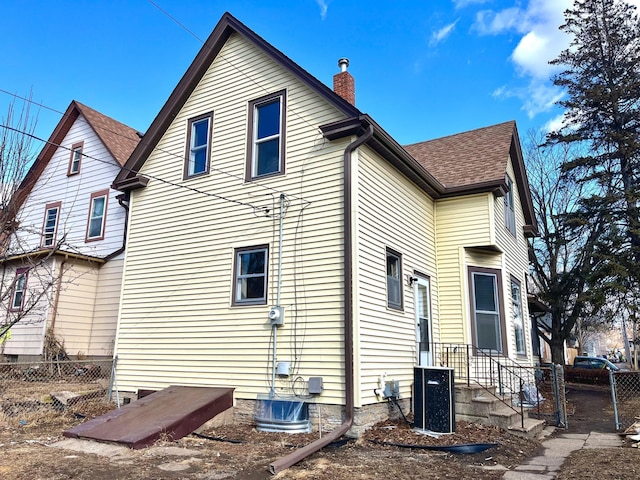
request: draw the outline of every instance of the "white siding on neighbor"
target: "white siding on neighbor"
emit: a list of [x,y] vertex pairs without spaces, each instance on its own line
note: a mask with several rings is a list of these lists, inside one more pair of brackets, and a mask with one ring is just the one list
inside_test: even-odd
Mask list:
[[[42,351],[45,332],[48,326],[48,320],[52,312],[52,307],[54,299],[52,281],[56,275],[56,259],[49,258],[36,265],[27,263],[15,266],[6,264],[3,269],[3,280],[2,287],[4,292],[12,291],[11,285],[14,280],[16,269],[29,266],[33,267],[28,276],[25,297],[25,310],[14,314],[22,318],[10,330],[11,337],[0,348],[0,352],[9,355],[40,355]],[[6,298],[1,307],[7,311],[11,298]],[[10,323],[14,317],[10,313],[6,318]],[[43,284],[49,286],[43,294]]]
[[465,247],[484,246],[493,244],[491,232],[493,201],[492,194],[479,194],[440,200],[436,204],[436,218],[437,232],[436,236],[438,257],[438,286],[441,321],[441,341],[449,343],[471,343],[468,328],[468,312],[469,306],[467,289]]
[[[355,300],[357,315],[356,329],[359,348],[359,361],[356,365],[360,388],[356,404],[366,404],[378,401],[372,391],[378,387],[379,376],[386,371],[388,380],[399,380],[403,398],[411,395],[413,367],[416,363],[416,327],[413,287],[408,286],[407,277],[417,271],[429,276],[431,281],[431,301],[434,339],[439,337],[438,278],[436,267],[436,253],[433,200],[369,148],[361,148],[358,155],[357,168],[357,207],[356,214],[357,247],[356,270],[357,296]],[[386,267],[386,250],[387,246],[402,255],[401,286],[404,306],[402,311],[387,308]]]
[[[280,192],[285,193],[289,202],[284,221],[282,301],[285,311],[285,325],[277,330],[278,361],[292,361],[292,375],[288,381],[277,380],[277,392],[290,393],[290,381],[298,377],[323,376],[325,390],[319,402],[338,403],[343,401],[344,381],[343,363],[342,200],[342,153],[348,141],[327,142],[316,127],[341,118],[332,107],[248,42],[234,34],[227,42],[140,171],[152,178],[147,188],[133,192],[117,344],[119,389],[132,392],[139,388],[160,388],[173,384],[235,387],[235,398],[252,398],[269,392],[271,372],[271,329],[267,314],[276,299],[278,240],[278,204]],[[283,89],[287,91],[286,175],[245,183],[248,101]],[[231,307],[234,248],[269,244],[268,305]],[[214,111],[210,174],[195,178],[182,180],[188,118]],[[157,176],[176,185],[156,181]]]
[[[10,253],[19,253],[36,249],[40,246],[46,204],[61,201],[62,207],[58,219],[57,241],[66,236],[65,245],[61,248],[88,255],[103,257],[122,247],[125,212],[116,199],[117,191],[109,190],[104,240],[85,242],[91,194],[108,188],[121,168],[116,162],[81,114],[64,138],[36,183],[18,215],[20,226],[16,239],[11,243]],[[83,141],[83,156],[79,174],[67,176],[71,145]]]

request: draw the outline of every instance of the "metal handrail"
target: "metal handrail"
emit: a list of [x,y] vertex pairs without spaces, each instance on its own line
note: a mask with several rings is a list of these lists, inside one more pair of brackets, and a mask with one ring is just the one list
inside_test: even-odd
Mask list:
[[[444,367],[453,368],[456,379],[464,381],[469,387],[472,383],[478,385],[513,411],[519,414],[522,428],[524,428],[524,385],[529,384],[535,385],[535,368],[520,365],[508,357],[501,355],[494,351],[481,349],[473,345],[467,344],[454,344],[435,342],[431,342],[427,351],[431,352],[435,364]],[[517,399],[517,409],[513,404],[514,395]]]

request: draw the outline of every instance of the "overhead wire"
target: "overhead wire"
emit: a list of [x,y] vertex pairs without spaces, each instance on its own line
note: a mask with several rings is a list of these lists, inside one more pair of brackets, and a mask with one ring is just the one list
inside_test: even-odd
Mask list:
[[[14,97],[25,102],[27,102],[59,114],[64,118],[68,114],[43,103],[36,102],[28,98],[16,94],[0,88],[0,92]],[[139,142],[144,145],[149,144],[144,139],[144,135],[133,137],[125,136],[120,132],[112,130],[103,126],[98,127],[104,131],[129,140],[134,140]],[[252,184],[269,191],[280,194],[284,194],[291,198],[302,201],[306,203],[311,203],[307,200],[294,196],[288,195],[281,191],[273,187],[261,183],[253,179]],[[220,173],[226,176],[239,180],[244,181],[244,177],[223,170],[212,165],[209,165],[209,170]],[[186,157],[167,150],[155,145],[154,149],[178,159],[182,161],[187,161]],[[16,130],[18,133],[25,134],[25,132]],[[119,168],[123,168],[120,164],[116,164]],[[132,170],[128,170],[133,173],[139,173]]]
[[[216,57],[216,59],[220,59],[236,70],[240,74],[267,94],[272,93],[272,90],[257,81],[254,75],[250,75],[226,57],[220,52]],[[207,47],[206,42],[200,38],[180,22],[160,7],[152,0],[147,0],[150,3],[179,26],[199,41],[200,41],[203,47]],[[287,111],[292,113],[309,127],[319,131],[319,127],[309,122],[308,120],[289,105],[287,105]]]
[[[254,212],[268,211],[267,207],[262,207],[238,200],[229,198],[186,185],[174,182],[149,174],[143,175],[148,178],[162,183],[210,197],[216,198],[228,202],[251,208]],[[29,133],[4,124],[0,124],[0,128],[4,128],[24,135],[47,144],[70,151],[73,150],[69,147],[64,146]],[[83,152],[81,156],[106,164],[113,164],[113,162],[109,161],[87,154]],[[118,163],[118,167],[133,173],[138,173],[125,167],[121,167]]]

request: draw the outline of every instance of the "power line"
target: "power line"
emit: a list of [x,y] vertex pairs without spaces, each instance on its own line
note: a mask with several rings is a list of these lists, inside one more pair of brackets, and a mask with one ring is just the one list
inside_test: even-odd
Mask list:
[[[197,188],[186,185],[176,183],[153,175],[145,174],[144,176],[159,182],[207,196],[219,199],[228,202],[251,208],[255,213],[262,212],[266,215],[268,215],[270,209],[266,207],[262,207],[238,200],[232,199],[219,195],[201,190]],[[70,151],[73,149],[41,138],[37,136],[4,124],[0,124],[0,127],[13,131],[50,145]],[[82,153],[82,156],[109,165],[113,165],[113,162]],[[116,165],[126,171],[138,174],[132,170],[125,167],[122,167],[118,164]]]
[[[260,83],[252,76],[243,71],[236,65],[219,52],[216,58],[218,58],[225,62],[243,76],[266,93],[272,93],[272,91]],[[206,43],[180,22],[160,7],[152,0],[147,0],[155,7],[188,33],[194,37],[205,47]],[[305,117],[304,117],[288,104],[287,106],[287,110],[292,113],[308,126],[313,129],[319,129],[319,126],[309,123]]]
[[[0,92],[7,94],[21,100],[38,106],[59,114],[64,118],[69,115],[54,108],[41,103],[36,102],[30,99],[10,92],[1,88],[0,87]],[[126,136],[119,132],[100,126],[99,128],[104,131],[126,139],[139,141],[142,145],[149,144],[144,141],[144,136],[140,137],[139,136],[133,137]],[[289,195],[275,188],[260,183],[254,180],[252,184],[269,191],[279,194],[284,194],[293,199],[299,200],[310,203],[308,200]],[[244,177],[228,172],[209,164],[209,170],[220,173],[229,177],[242,181],[244,181]],[[154,149],[183,161],[187,161],[186,157],[162,148],[155,144]],[[24,132],[13,129],[18,133],[26,133]],[[140,173],[129,169],[133,173]],[[117,167],[121,167],[119,163]],[[43,140],[41,140],[46,143],[48,142]]]

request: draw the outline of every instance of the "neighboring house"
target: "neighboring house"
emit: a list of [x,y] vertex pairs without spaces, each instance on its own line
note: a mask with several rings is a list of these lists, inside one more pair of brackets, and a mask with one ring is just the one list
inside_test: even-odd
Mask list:
[[61,352],[46,352],[48,341],[60,342],[69,356],[111,357],[113,348],[120,294],[126,229],[126,205],[120,202],[117,191],[110,188],[111,183],[140,139],[136,131],[76,101],[72,101],[15,194],[12,209],[15,214],[14,227],[1,258],[3,290],[3,317],[0,321],[0,333],[10,325],[10,337],[2,346],[2,353],[11,359],[32,358]]
[[338,432],[366,424],[389,412],[379,389],[389,380],[398,381],[400,399],[411,398],[414,365],[439,365],[444,360],[434,342],[476,345],[529,366],[534,363],[525,288],[528,269],[527,236],[535,234],[536,225],[515,122],[510,122],[403,148],[371,118],[354,107],[354,79],[345,68],[334,77],[334,92],[230,15],[225,13],[114,182],[114,187],[130,195],[130,224],[116,348],[118,388],[125,393],[176,385],[235,387],[236,412],[250,415],[256,399],[296,397],[313,401],[326,422],[344,422]]

